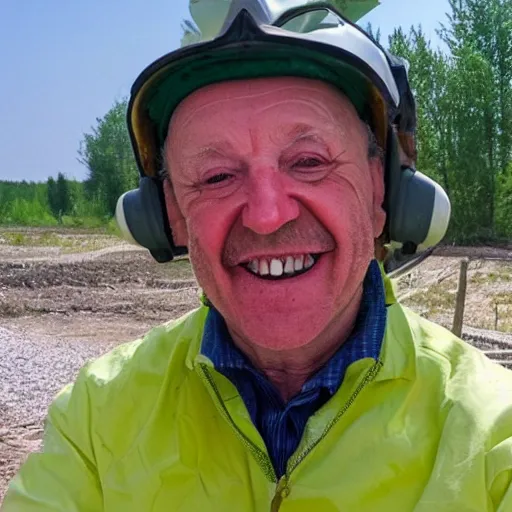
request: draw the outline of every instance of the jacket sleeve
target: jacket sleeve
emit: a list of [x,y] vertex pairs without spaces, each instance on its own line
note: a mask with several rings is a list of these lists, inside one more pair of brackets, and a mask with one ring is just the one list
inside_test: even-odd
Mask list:
[[489,494],[494,507],[495,512],[505,512],[512,511],[512,437],[508,437],[491,449],[487,454],[486,464]]
[[50,407],[45,427],[42,452],[31,454],[16,476],[12,479],[0,512],[101,512],[103,508],[102,492],[97,470],[89,430],[90,423],[89,398],[86,381],[82,370],[81,374],[74,385],[66,387],[56,398]]

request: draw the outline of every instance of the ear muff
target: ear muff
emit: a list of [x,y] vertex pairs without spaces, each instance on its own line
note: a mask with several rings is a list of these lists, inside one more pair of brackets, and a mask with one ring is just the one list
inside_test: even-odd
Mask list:
[[397,138],[393,130],[389,130],[388,141],[386,152],[386,195],[384,206],[387,213],[387,233],[390,241],[402,245],[402,253],[407,254],[413,254],[417,251],[423,251],[439,243],[446,233],[451,215],[451,206],[448,196],[441,186],[427,176],[412,168],[401,166]]
[[139,188],[124,193],[118,200],[115,214],[116,220],[124,238],[128,241],[142,246],[148,249],[155,260],[162,263],[172,260],[174,256],[186,254],[188,248],[174,245],[172,234],[167,218],[163,191],[161,183],[154,178],[142,177],[139,183]]

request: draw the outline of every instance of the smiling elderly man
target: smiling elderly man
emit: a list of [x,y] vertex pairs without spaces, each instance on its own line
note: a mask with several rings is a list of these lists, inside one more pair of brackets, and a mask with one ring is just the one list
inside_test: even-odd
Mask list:
[[[400,167],[394,130],[406,126],[408,89],[399,86],[402,69],[369,38],[333,11],[299,8],[270,19],[264,3],[233,2],[220,38],[170,54],[146,69],[133,88],[128,121],[142,178],[140,188],[120,199],[118,215],[123,229],[162,262],[187,249],[196,275],[205,295],[204,305],[182,318],[150,332],[143,340],[122,346],[83,369],[75,384],[64,390],[50,407],[43,452],[31,456],[11,485],[3,511],[280,511],[512,511],[512,375],[443,329],[420,318],[396,302],[374,254],[376,238],[400,241],[405,248],[434,243],[445,233],[447,202],[438,186],[412,169]],[[159,174],[161,153],[167,171]]]
[[[266,375],[279,393],[274,395],[272,385],[265,389],[265,396],[277,405],[282,400],[287,402],[300,392],[307,379],[329,360],[353,330],[363,295],[362,283],[374,252],[374,241],[384,229],[385,215],[382,207],[384,188],[380,158],[368,158],[368,134],[349,101],[331,86],[304,78],[271,78],[218,84],[201,89],[185,99],[175,112],[170,125],[165,152],[171,175],[164,183],[167,204],[177,217],[170,219],[176,240],[188,245],[196,277],[214,306],[215,323],[225,321],[234,344]],[[378,357],[385,317],[382,283],[378,264],[372,264],[368,278],[368,302],[376,302],[368,319],[360,319],[361,327],[369,333],[368,343],[359,355]],[[272,428],[265,431],[271,446],[277,424],[272,418]],[[216,339],[212,341],[211,354],[215,358]]]

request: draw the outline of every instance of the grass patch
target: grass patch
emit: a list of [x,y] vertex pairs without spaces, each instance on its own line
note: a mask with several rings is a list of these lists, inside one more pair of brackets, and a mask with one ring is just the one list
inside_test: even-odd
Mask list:
[[485,273],[487,272],[475,272],[469,280],[471,284],[481,285],[489,283],[492,284],[499,282],[512,282],[512,271],[505,269],[501,269],[494,272]]
[[491,329],[498,328],[498,330],[505,332],[512,332],[512,292],[507,293],[499,293],[494,296],[494,308],[498,307],[497,308],[498,317],[498,321],[497,325],[492,325]]
[[493,300],[494,303],[500,305],[512,305],[512,292],[500,292],[496,294],[495,293]]
[[105,230],[98,231],[94,234],[83,234],[77,233],[70,229],[60,231],[50,230],[39,231],[21,231],[10,230],[0,231],[0,239],[7,245],[14,246],[37,247],[57,247],[61,249],[61,253],[76,253],[94,251],[118,244],[121,240],[117,237],[111,234],[106,233]]
[[103,226],[104,231],[108,234],[109,234],[122,238],[121,232],[115,218],[111,218],[107,223],[107,224]]
[[170,262],[166,267],[166,275],[171,279],[175,279],[179,280],[186,279],[194,279],[194,276],[190,262],[188,257],[181,257]]
[[22,246],[29,245],[28,241],[28,237],[23,233],[9,232],[0,234],[1,238],[9,245],[14,246]]
[[426,290],[420,290],[406,298],[403,303],[419,311],[428,318],[433,316],[454,309],[455,303],[456,291],[448,288],[449,284],[445,285],[441,284],[442,285],[430,287]]
[[[468,278],[464,324],[475,328],[497,330],[503,332],[512,332],[512,271],[512,266],[508,264],[494,264],[486,268],[481,268],[477,271],[472,271]],[[409,306],[423,316],[429,319],[442,324],[450,328],[456,303],[457,281],[455,277],[433,284],[432,282],[416,283],[417,288],[405,286],[403,291],[407,292],[401,302]],[[496,304],[498,309],[497,314],[498,321],[496,323]],[[438,272],[443,271],[440,265]]]
[[109,221],[109,220],[104,218],[91,216],[89,217],[63,216],[61,220],[62,220],[62,226],[72,228],[81,228],[92,229],[105,228]]

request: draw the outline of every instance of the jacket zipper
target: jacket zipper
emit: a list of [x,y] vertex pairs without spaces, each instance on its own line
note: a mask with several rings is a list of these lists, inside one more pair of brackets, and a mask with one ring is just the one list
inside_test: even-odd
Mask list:
[[280,479],[277,486],[274,496],[271,503],[270,512],[278,512],[284,499],[289,495],[290,491],[288,484],[288,479],[287,475],[283,475]]
[[368,371],[365,376],[344,406],[327,426],[320,437],[295,458],[290,461],[288,465],[286,474],[279,480],[274,497],[271,503],[270,512],[278,512],[284,499],[289,496],[291,491],[288,484],[290,479],[290,475],[315,447],[326,437],[328,433],[346,412],[356,399],[362,390],[371,382],[375,379],[383,364],[381,361],[377,361]]
[[231,417],[223,401],[216,385],[208,369],[207,365],[203,364],[199,365],[203,378],[213,390],[216,396],[221,412],[225,418],[230,424],[243,444],[248,448],[268,479],[273,483],[277,483],[277,477],[270,459],[267,454],[255,445],[237,426]]
[[294,470],[318,444],[320,442],[325,438],[328,433],[350,407],[363,389],[371,382],[375,379],[383,364],[381,361],[377,361],[368,371],[365,376],[344,406],[325,428],[321,436],[294,459],[292,459],[288,465],[287,472],[288,477]]
[[222,413],[227,421],[229,422],[244,445],[248,448],[268,479],[272,482],[277,484],[276,490],[271,503],[270,512],[278,512],[284,499],[289,496],[290,492],[289,484],[290,475],[315,447],[326,437],[328,433],[346,412],[353,403],[362,390],[371,382],[375,379],[383,364],[381,361],[377,361],[368,371],[365,376],[344,406],[327,426],[320,437],[288,464],[287,472],[278,481],[270,458],[242,433],[229,414],[223,402],[219,391],[206,365],[202,364],[199,365],[203,377],[213,390],[215,394]]

